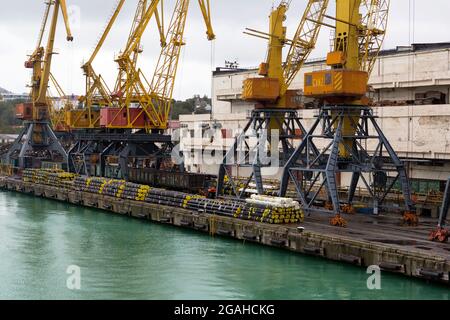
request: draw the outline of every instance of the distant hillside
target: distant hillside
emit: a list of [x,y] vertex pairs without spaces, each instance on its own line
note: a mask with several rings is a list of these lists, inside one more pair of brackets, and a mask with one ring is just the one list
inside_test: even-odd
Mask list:
[[0,134],[6,133],[7,134],[11,134],[16,133],[20,130],[20,126],[22,122],[16,119],[15,105],[24,102],[23,100],[13,100],[9,101],[0,101]]
[[211,99],[206,96],[201,97],[200,95],[194,95],[193,98],[190,98],[184,101],[178,101],[174,100],[171,115],[171,120],[179,120],[179,115],[188,114],[206,114],[211,112]]
[[9,94],[12,93],[7,90],[1,87],[0,88],[0,94]]

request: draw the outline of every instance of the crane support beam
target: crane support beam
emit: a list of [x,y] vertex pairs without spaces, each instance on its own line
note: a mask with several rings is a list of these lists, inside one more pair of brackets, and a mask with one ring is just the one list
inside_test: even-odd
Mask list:
[[[403,196],[403,217],[405,224],[417,221],[414,217],[414,207],[411,197],[411,192],[406,169],[377,123],[373,110],[367,106],[369,101],[367,97],[368,79],[384,39],[390,0],[336,0],[336,17],[324,16],[335,21],[335,37],[332,50],[327,57],[328,69],[305,74],[305,95],[319,100],[321,104],[319,115],[311,128],[284,167],[281,181],[280,196],[286,196],[288,184],[292,183],[296,186],[297,195],[306,211],[324,211],[336,214],[335,218],[331,220],[332,224],[339,225],[338,221],[342,221],[340,214],[352,208],[356,189],[358,185],[370,194],[374,214],[378,214],[379,209],[394,210],[386,204],[386,198],[397,181],[400,185]],[[342,173],[351,174],[351,183],[347,199],[340,198],[336,177]],[[314,192],[323,194],[325,206],[321,205],[316,196],[311,196]],[[317,154],[318,143],[328,146]],[[375,152],[367,149],[367,145],[377,145]]]
[[68,12],[66,2],[65,0],[59,0],[65,26],[66,32],[66,37],[67,41],[73,41],[73,36],[71,32],[71,28],[70,28]]
[[[161,34],[161,29],[158,20],[157,1],[152,1],[142,18],[131,33],[126,48],[116,61],[119,65],[120,73],[112,96],[118,107],[102,110],[105,114],[105,119],[109,119],[105,126],[111,129],[144,129],[148,131],[153,130],[165,130],[168,125],[172,103],[173,90],[177,73],[179,60],[182,48],[185,44],[184,35],[190,0],[177,0],[172,18],[168,27],[167,34],[162,41],[163,46],[151,81],[147,80],[141,69],[137,68],[136,61],[136,55],[140,50],[140,40],[151,17],[155,16]],[[199,1],[200,6],[207,30],[208,39],[214,39],[215,37],[212,27],[209,1]],[[137,108],[131,105],[136,104]]]
[[152,18],[156,11],[160,0],[151,0],[151,2],[142,18],[142,20],[139,24],[131,37],[130,36],[131,42],[128,44],[126,49],[121,56],[124,57],[129,57],[138,47],[141,41],[142,36],[147,27],[148,24]]
[[97,56],[97,55],[102,47],[110,32],[125,2],[125,0],[119,0],[115,9],[112,15],[97,44],[89,59],[85,64],[86,65],[91,65]]
[[[292,41],[286,37],[287,29],[284,24],[289,4],[284,0],[270,13],[268,33],[247,28],[247,34],[268,40],[268,54],[265,62],[260,65],[259,72],[260,77],[246,79],[243,85],[244,89],[242,96],[244,100],[255,102],[255,109],[243,132],[224,158],[219,170],[217,186],[217,197],[226,194],[225,190],[232,186],[231,195],[242,198],[246,195],[252,182],[257,186],[256,192],[260,194],[265,192],[263,185],[262,167],[282,168],[295,150],[294,143],[306,135],[306,131],[303,126],[296,110],[301,107],[296,90],[288,90],[291,83],[303,66],[315,46],[329,2],[329,0],[309,0]],[[239,167],[252,167],[252,173],[242,190],[237,190],[232,168],[239,173]],[[277,145],[282,145],[282,151],[278,159],[271,158],[268,162],[259,151],[269,149],[271,154],[277,154]],[[290,46],[286,61],[283,63],[283,50],[284,46]],[[238,159],[238,151],[245,150],[245,159]],[[256,138],[255,144],[249,145],[248,139]],[[280,141],[267,142],[278,135]],[[251,155],[256,152],[255,156],[250,161]],[[228,179],[228,188],[224,185]]]
[[[66,31],[66,39],[73,42],[73,37],[70,28],[66,3],[66,0],[49,0],[46,4],[43,21],[38,38],[38,45],[34,52],[25,63],[25,67],[33,70],[31,81],[31,102],[18,105],[17,108],[20,119],[24,120],[24,126],[19,136],[6,154],[4,160],[8,163],[14,162],[14,165],[24,168],[39,166],[41,164],[35,162],[36,155],[43,160],[62,163],[63,168],[67,168],[68,162],[68,156],[50,125],[51,115],[53,111],[51,99],[48,94],[50,81],[56,82],[51,74],[52,60],[54,53],[54,46],[59,13],[62,12]],[[41,45],[44,34],[46,30],[51,10],[52,14],[49,26],[47,44],[45,49]],[[63,93],[59,85],[56,86],[57,91]],[[53,5],[53,11],[50,9]],[[28,114],[32,114],[31,118]]]
[[213,30],[211,15],[210,4],[210,0],[198,0],[203,17],[205,24],[207,28],[207,37],[210,41],[215,39],[216,37]]

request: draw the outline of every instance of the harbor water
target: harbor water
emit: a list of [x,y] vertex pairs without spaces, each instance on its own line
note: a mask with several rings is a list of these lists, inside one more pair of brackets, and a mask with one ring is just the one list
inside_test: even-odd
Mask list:
[[128,218],[105,212],[10,192],[0,192],[0,299],[446,299],[450,299],[450,290],[446,287],[383,272],[380,278],[381,290],[370,290],[367,285],[369,274],[362,268],[225,238],[211,236],[193,231]]

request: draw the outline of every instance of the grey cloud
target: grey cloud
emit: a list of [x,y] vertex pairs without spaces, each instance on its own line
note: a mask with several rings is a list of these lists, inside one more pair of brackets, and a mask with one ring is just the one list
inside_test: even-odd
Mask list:
[[[246,26],[266,31],[268,27],[268,17],[271,7],[280,1],[260,0],[211,0],[214,27],[218,38],[212,45],[206,41],[205,31],[197,1],[192,0],[185,35],[187,45],[182,57],[182,62],[175,92],[176,98],[185,98],[197,93],[208,93],[210,89],[210,69],[220,65],[227,59],[237,59],[242,66],[256,66],[264,59],[267,45],[264,40],[251,37],[241,34]],[[7,74],[16,74],[14,79],[0,79],[0,86],[19,92],[26,90],[25,86],[29,79],[29,73],[23,69],[23,61],[28,53],[33,50],[42,18],[44,0],[17,0],[12,2],[3,0],[0,12],[0,34],[5,36],[15,45],[0,43],[0,68]],[[59,28],[56,46],[61,54],[55,57],[54,72],[66,90],[81,94],[83,90],[83,78],[79,68],[82,61],[88,58],[117,0],[67,0],[68,5],[74,5],[80,7],[81,17],[80,29],[74,30],[75,40],[73,44],[65,44],[63,28]],[[391,0],[391,7],[390,23],[385,47],[389,48],[398,45],[406,45],[413,38],[409,33],[412,28],[408,6],[415,3],[415,42],[421,42],[450,40],[447,34],[450,26],[447,16],[450,9],[450,2],[446,0]],[[116,67],[113,61],[114,55],[120,51],[126,41],[137,0],[127,0],[123,10],[95,65],[112,86],[115,78]],[[153,22],[143,38],[144,53],[141,60],[141,66],[150,79],[159,50],[158,36]],[[293,0],[287,17],[288,35],[294,33],[306,4],[306,0]],[[324,57],[329,47],[329,39],[330,31],[324,28],[312,57]],[[175,0],[169,0],[165,12],[168,13]],[[211,53],[213,48],[215,53],[212,58]],[[195,73],[195,81],[191,80]],[[334,11],[332,6],[329,11]]]

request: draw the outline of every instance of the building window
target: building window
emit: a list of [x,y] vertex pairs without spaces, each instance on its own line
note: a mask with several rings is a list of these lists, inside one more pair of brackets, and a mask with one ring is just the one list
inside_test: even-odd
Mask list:
[[325,85],[331,85],[332,83],[332,77],[331,73],[326,73],[325,76]]
[[305,86],[312,86],[312,75],[306,75],[305,80]]

